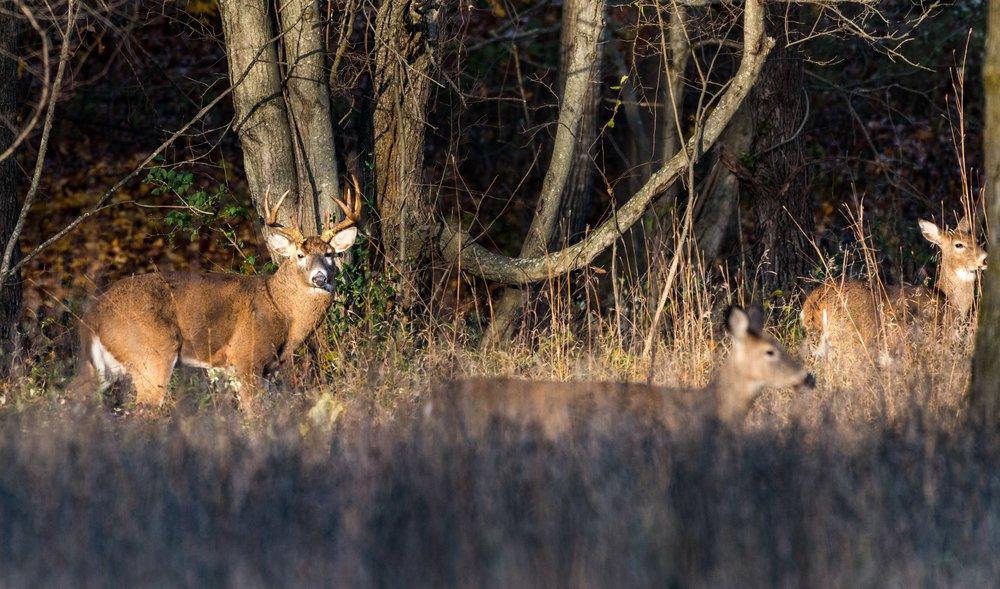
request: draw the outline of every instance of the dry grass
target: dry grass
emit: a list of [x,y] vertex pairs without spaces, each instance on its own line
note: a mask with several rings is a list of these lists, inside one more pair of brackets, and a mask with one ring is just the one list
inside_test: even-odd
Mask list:
[[[729,295],[710,291],[689,272],[681,281],[653,362],[639,356],[648,322],[642,293],[619,294],[635,312],[607,317],[561,304],[538,331],[500,348],[478,351],[472,328],[441,323],[391,327],[381,339],[371,337],[371,325],[315,341],[271,400],[265,423],[244,424],[225,391],[212,391],[203,377],[181,373],[164,416],[143,418],[105,410],[84,410],[60,399],[65,363],[40,363],[6,384],[0,418],[0,585],[380,585],[608,586],[663,585],[986,585],[1000,577],[1000,478],[1000,437],[964,418],[962,396],[968,376],[965,351],[938,346],[913,350],[920,358],[880,370],[865,364],[815,366],[821,386],[813,392],[771,391],[762,396],[746,423],[732,431],[710,421],[679,432],[646,426],[621,414],[599,431],[582,426],[552,443],[531,427],[499,422],[482,438],[470,438],[421,417],[420,401],[430,388],[466,375],[521,375],[535,378],[652,381],[680,385],[703,385],[719,347],[713,310]],[[797,345],[793,306],[771,310],[786,342]]]

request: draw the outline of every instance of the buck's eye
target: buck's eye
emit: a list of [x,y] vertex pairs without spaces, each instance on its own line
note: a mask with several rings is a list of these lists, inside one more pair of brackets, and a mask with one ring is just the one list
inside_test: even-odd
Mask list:
[[769,357],[774,357],[776,354],[776,350],[772,348],[773,349],[770,349],[766,350],[765,354]]
[[300,259],[302,259],[306,256],[302,253],[298,253],[297,257]]
[[330,253],[329,251],[325,253],[325,257],[328,259],[332,258],[333,255],[331,251]]
[[960,249],[964,249],[965,245],[964,244],[959,242],[954,244],[955,249],[962,250]]

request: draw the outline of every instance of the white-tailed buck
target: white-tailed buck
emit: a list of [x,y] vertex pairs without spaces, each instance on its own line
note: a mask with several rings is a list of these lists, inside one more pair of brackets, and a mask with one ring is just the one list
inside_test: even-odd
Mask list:
[[714,416],[725,422],[736,423],[742,420],[764,387],[814,387],[816,379],[781,344],[763,330],[762,314],[757,310],[746,311],[733,307],[727,314],[726,324],[732,344],[728,357],[717,369],[710,383],[702,389],[683,389],[651,386],[634,383],[590,382],[551,382],[510,379],[474,379],[454,382],[436,392],[425,407],[425,414],[448,417],[459,420],[467,431],[482,432],[491,421],[498,418],[522,424],[537,424],[547,436],[553,437],[565,432],[575,423],[625,413],[671,426],[698,416]]
[[265,234],[269,248],[282,258],[275,273],[268,276],[253,276],[173,272],[138,275],[114,282],[81,318],[78,374],[71,388],[76,395],[102,389],[120,378],[130,378],[139,405],[157,406],[162,403],[173,368],[179,363],[195,367],[223,369],[238,380],[238,393],[241,409],[254,411],[262,378],[291,360],[293,353],[321,320],[333,299],[334,282],[342,266],[342,254],[355,243],[362,199],[356,181],[345,189],[345,201],[336,200],[346,219],[328,224],[321,235],[305,237],[296,226],[282,227],[276,216],[287,191],[272,209],[265,194],[264,201]]
[[967,216],[953,229],[943,229],[932,222],[923,220],[917,221],[924,238],[940,248],[940,264],[936,281],[932,287],[902,285],[881,289],[876,285],[855,281],[830,281],[813,290],[804,301],[801,317],[814,355],[823,356],[863,351],[871,358],[885,362],[898,343],[898,339],[914,327],[944,326],[947,330],[957,328],[967,319],[974,305],[977,274],[985,269],[987,253],[978,245]]

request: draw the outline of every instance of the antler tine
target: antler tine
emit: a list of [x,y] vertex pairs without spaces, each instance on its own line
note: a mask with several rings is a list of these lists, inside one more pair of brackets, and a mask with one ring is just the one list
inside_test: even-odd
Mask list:
[[343,212],[346,218],[328,227],[322,232],[321,238],[325,241],[329,241],[335,234],[356,224],[360,219],[362,204],[362,200],[360,197],[360,188],[357,178],[352,175],[350,184],[344,186],[344,196],[350,203],[335,197],[331,198]]
[[269,184],[266,189],[263,198],[264,217],[265,223],[270,230],[281,232],[291,239],[300,242],[305,238],[299,229],[294,224],[290,227],[286,227],[280,224],[277,219],[281,207],[284,201],[290,193],[291,189],[285,191],[278,200],[275,206],[272,208],[269,201],[270,191],[271,188]]

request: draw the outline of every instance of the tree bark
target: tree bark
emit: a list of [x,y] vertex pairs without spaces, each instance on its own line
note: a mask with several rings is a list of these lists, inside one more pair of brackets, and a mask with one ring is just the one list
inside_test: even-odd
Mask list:
[[743,23],[743,53],[739,67],[712,111],[680,151],[662,166],[639,191],[634,194],[606,220],[576,244],[544,256],[511,258],[491,252],[473,242],[467,233],[457,229],[447,222],[443,224],[438,244],[443,256],[448,260],[461,264],[463,271],[486,279],[509,284],[523,284],[546,279],[585,267],[616,240],[644,214],[654,200],[686,171],[690,163],[712,147],[726,126],[746,99],[758,78],[764,61],[774,45],[774,40],[766,35],[763,26],[763,4],[758,0],[750,0],[745,5]]
[[[520,252],[521,257],[542,256],[552,247],[576,242],[586,220],[593,186],[593,168],[590,151],[596,136],[596,114],[600,97],[601,41],[605,24],[605,2],[601,0],[566,0],[563,5],[560,47],[560,109],[552,156],[529,230]],[[511,333],[526,293],[514,287],[505,290],[493,309],[492,321],[483,339],[483,345],[488,346],[505,338]]]
[[375,109],[373,120],[374,137],[375,185],[382,245],[389,271],[398,278],[398,292],[403,307],[414,308],[429,292],[430,278],[428,261],[433,253],[433,205],[423,180],[425,113],[432,83],[431,75],[442,9],[433,4],[409,0],[383,2],[376,16],[374,89]]
[[748,107],[754,140],[749,151],[755,155],[749,166],[754,181],[741,183],[741,190],[747,194],[751,213],[758,235],[749,243],[750,261],[767,264],[762,273],[765,288],[785,287],[808,273],[810,261],[805,234],[810,234],[813,224],[813,207],[800,139],[797,134],[806,112],[806,100],[803,93],[804,81],[803,60],[800,51],[788,47],[784,24],[787,17],[786,8],[793,15],[798,12],[796,7],[789,8],[782,4],[769,9],[768,31],[778,39],[778,48],[766,64]]
[[341,197],[339,183],[325,59],[326,54],[319,17],[319,2],[315,0],[285,0],[279,3],[287,81],[286,89],[291,133],[295,145],[302,228],[308,234],[321,232],[325,220],[339,211],[332,199]]
[[219,4],[231,81],[234,86],[233,99],[236,116],[235,129],[241,141],[245,171],[250,195],[259,214],[263,214],[263,198],[268,192],[274,201],[288,190],[292,196],[284,201],[278,215],[278,221],[286,225],[297,222],[299,188],[288,114],[283,97],[282,84],[273,18],[267,0],[220,0]]
[[[18,129],[17,59],[12,56],[18,55],[19,26],[15,16],[17,8],[12,0],[0,0],[0,152],[6,151],[13,142]],[[22,289],[19,269],[9,275],[0,289],[0,372],[5,372],[9,367],[10,354],[16,346],[17,326],[21,311]],[[13,236],[20,211],[16,190],[16,158],[12,155],[0,162],[0,243],[7,244]],[[10,262],[12,266],[20,259],[20,248],[15,245]]]
[[[972,379],[970,389],[970,399],[975,416],[994,428],[1000,421],[1000,265],[993,260],[988,266],[983,278],[975,351],[972,363]],[[996,139],[1000,134],[1000,0],[989,0],[988,28],[983,73],[985,101],[984,115],[985,189],[989,228],[989,251],[996,252],[1000,242],[1000,143]]]
[[[585,226],[592,199],[594,176],[593,150],[597,134],[597,118],[601,96],[602,78],[602,50],[600,45],[605,25],[605,5],[604,1],[584,0],[565,0],[563,4],[563,24],[560,42],[561,61],[559,86],[560,96],[564,97],[569,80],[578,75],[586,81],[569,173],[562,192],[559,214],[554,233],[549,240],[549,247],[556,248],[577,242]],[[570,60],[578,49],[579,44],[584,44],[589,62],[589,69],[578,73],[571,70]],[[567,21],[572,21],[574,26],[566,27]]]
[[713,152],[710,171],[701,189],[695,212],[695,237],[701,254],[701,258],[706,267],[715,261],[722,251],[725,240],[738,216],[740,189],[739,179],[730,167],[732,163],[741,161],[751,147],[753,136],[750,118],[747,108],[742,108],[734,117],[720,138]]

